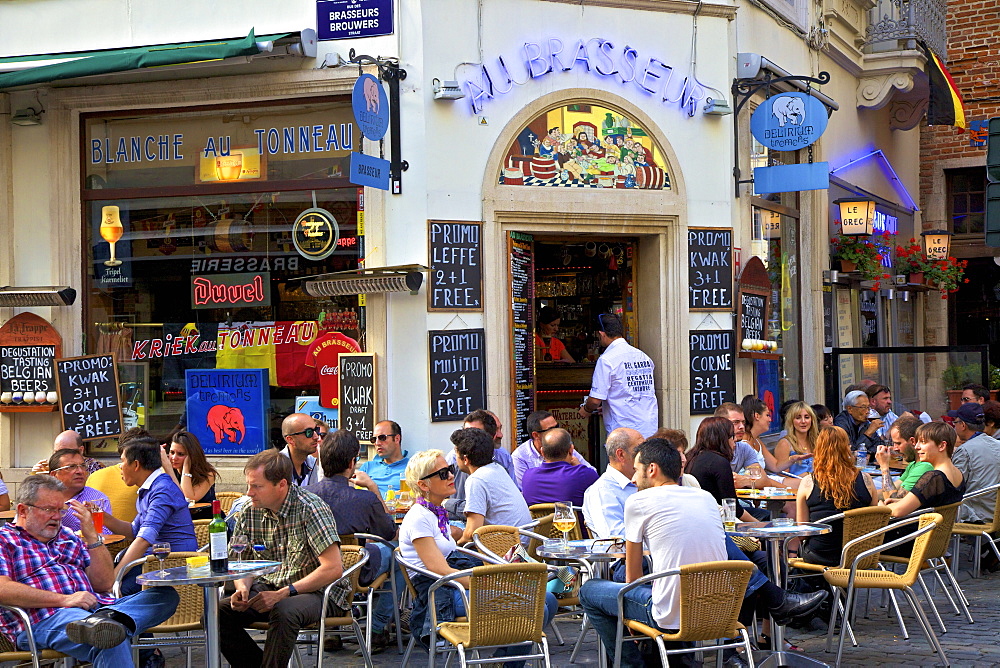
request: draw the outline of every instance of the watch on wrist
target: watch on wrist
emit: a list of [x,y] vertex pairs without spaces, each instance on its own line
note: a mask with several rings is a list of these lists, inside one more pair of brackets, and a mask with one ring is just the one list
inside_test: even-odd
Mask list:
[[296,596],[298,593],[297,589],[295,588],[294,584],[290,583],[291,584],[287,585],[289,592],[289,596]]
[[95,549],[103,545],[104,545],[104,540],[102,535],[98,535],[97,541],[91,544],[87,544],[86,547],[89,550]]

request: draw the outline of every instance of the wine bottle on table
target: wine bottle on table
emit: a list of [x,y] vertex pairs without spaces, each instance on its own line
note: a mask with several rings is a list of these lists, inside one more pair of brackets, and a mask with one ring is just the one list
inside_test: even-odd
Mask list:
[[213,574],[224,574],[228,572],[228,551],[227,528],[221,508],[220,500],[216,499],[212,503],[212,509],[214,516],[208,527],[209,531],[210,568]]

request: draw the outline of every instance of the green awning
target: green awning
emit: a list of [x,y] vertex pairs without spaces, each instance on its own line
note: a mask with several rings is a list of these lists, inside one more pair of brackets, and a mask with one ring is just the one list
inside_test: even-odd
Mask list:
[[0,58],[0,70],[24,65],[21,70],[0,73],[0,90],[10,88],[44,83],[59,80],[146,68],[214,61],[240,56],[250,56],[260,53],[259,43],[287,37],[290,33],[263,36],[257,39],[252,29],[245,38],[171,44],[87,52],[81,52]]

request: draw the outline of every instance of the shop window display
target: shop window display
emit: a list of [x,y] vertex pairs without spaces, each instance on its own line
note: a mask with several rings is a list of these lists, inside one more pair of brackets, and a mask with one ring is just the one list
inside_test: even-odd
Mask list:
[[[359,190],[345,180],[350,151],[361,138],[352,124],[349,104],[334,102],[322,104],[91,117],[83,119],[85,299],[86,353],[115,352],[122,369],[123,401],[127,426],[140,426],[162,436],[185,421],[185,372],[190,369],[267,369],[270,388],[272,442],[284,415],[292,412],[295,395],[320,395],[321,361],[315,344],[336,335],[364,347],[364,310],[357,295],[318,300],[303,293],[300,282],[308,276],[357,268],[364,244],[358,224]],[[340,234],[330,254],[317,260],[300,254],[293,243],[293,225],[303,210],[324,209],[335,219]],[[113,450],[114,442],[94,444],[96,451]]]

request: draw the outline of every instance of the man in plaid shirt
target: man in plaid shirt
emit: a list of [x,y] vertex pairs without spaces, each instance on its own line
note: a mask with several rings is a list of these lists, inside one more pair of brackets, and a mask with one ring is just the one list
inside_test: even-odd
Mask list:
[[[15,523],[0,527],[0,603],[27,609],[38,649],[51,648],[101,668],[119,668],[133,664],[129,638],[168,619],[176,609],[179,599],[173,588],[156,587],[117,600],[108,593],[115,579],[112,560],[101,538],[95,531],[90,513],[83,504],[73,498],[66,502],[66,487],[55,476],[29,475],[21,484],[18,492]],[[0,610],[0,631],[12,640],[19,649],[28,650],[27,634],[19,618],[9,611]],[[69,511],[80,520],[82,539],[62,525],[62,518]]]
[[[222,653],[231,665],[246,668],[262,666],[282,668],[288,664],[300,628],[319,622],[323,589],[342,576],[342,565],[335,519],[327,503],[314,494],[294,485],[291,461],[276,450],[272,449],[252,456],[244,468],[251,503],[244,506],[235,517],[234,535],[247,535],[250,545],[265,545],[258,552],[262,558],[282,562],[278,571],[255,578],[246,578],[235,582],[236,592],[220,604],[220,633]],[[268,622],[270,626],[262,651],[244,629],[255,622]]]

